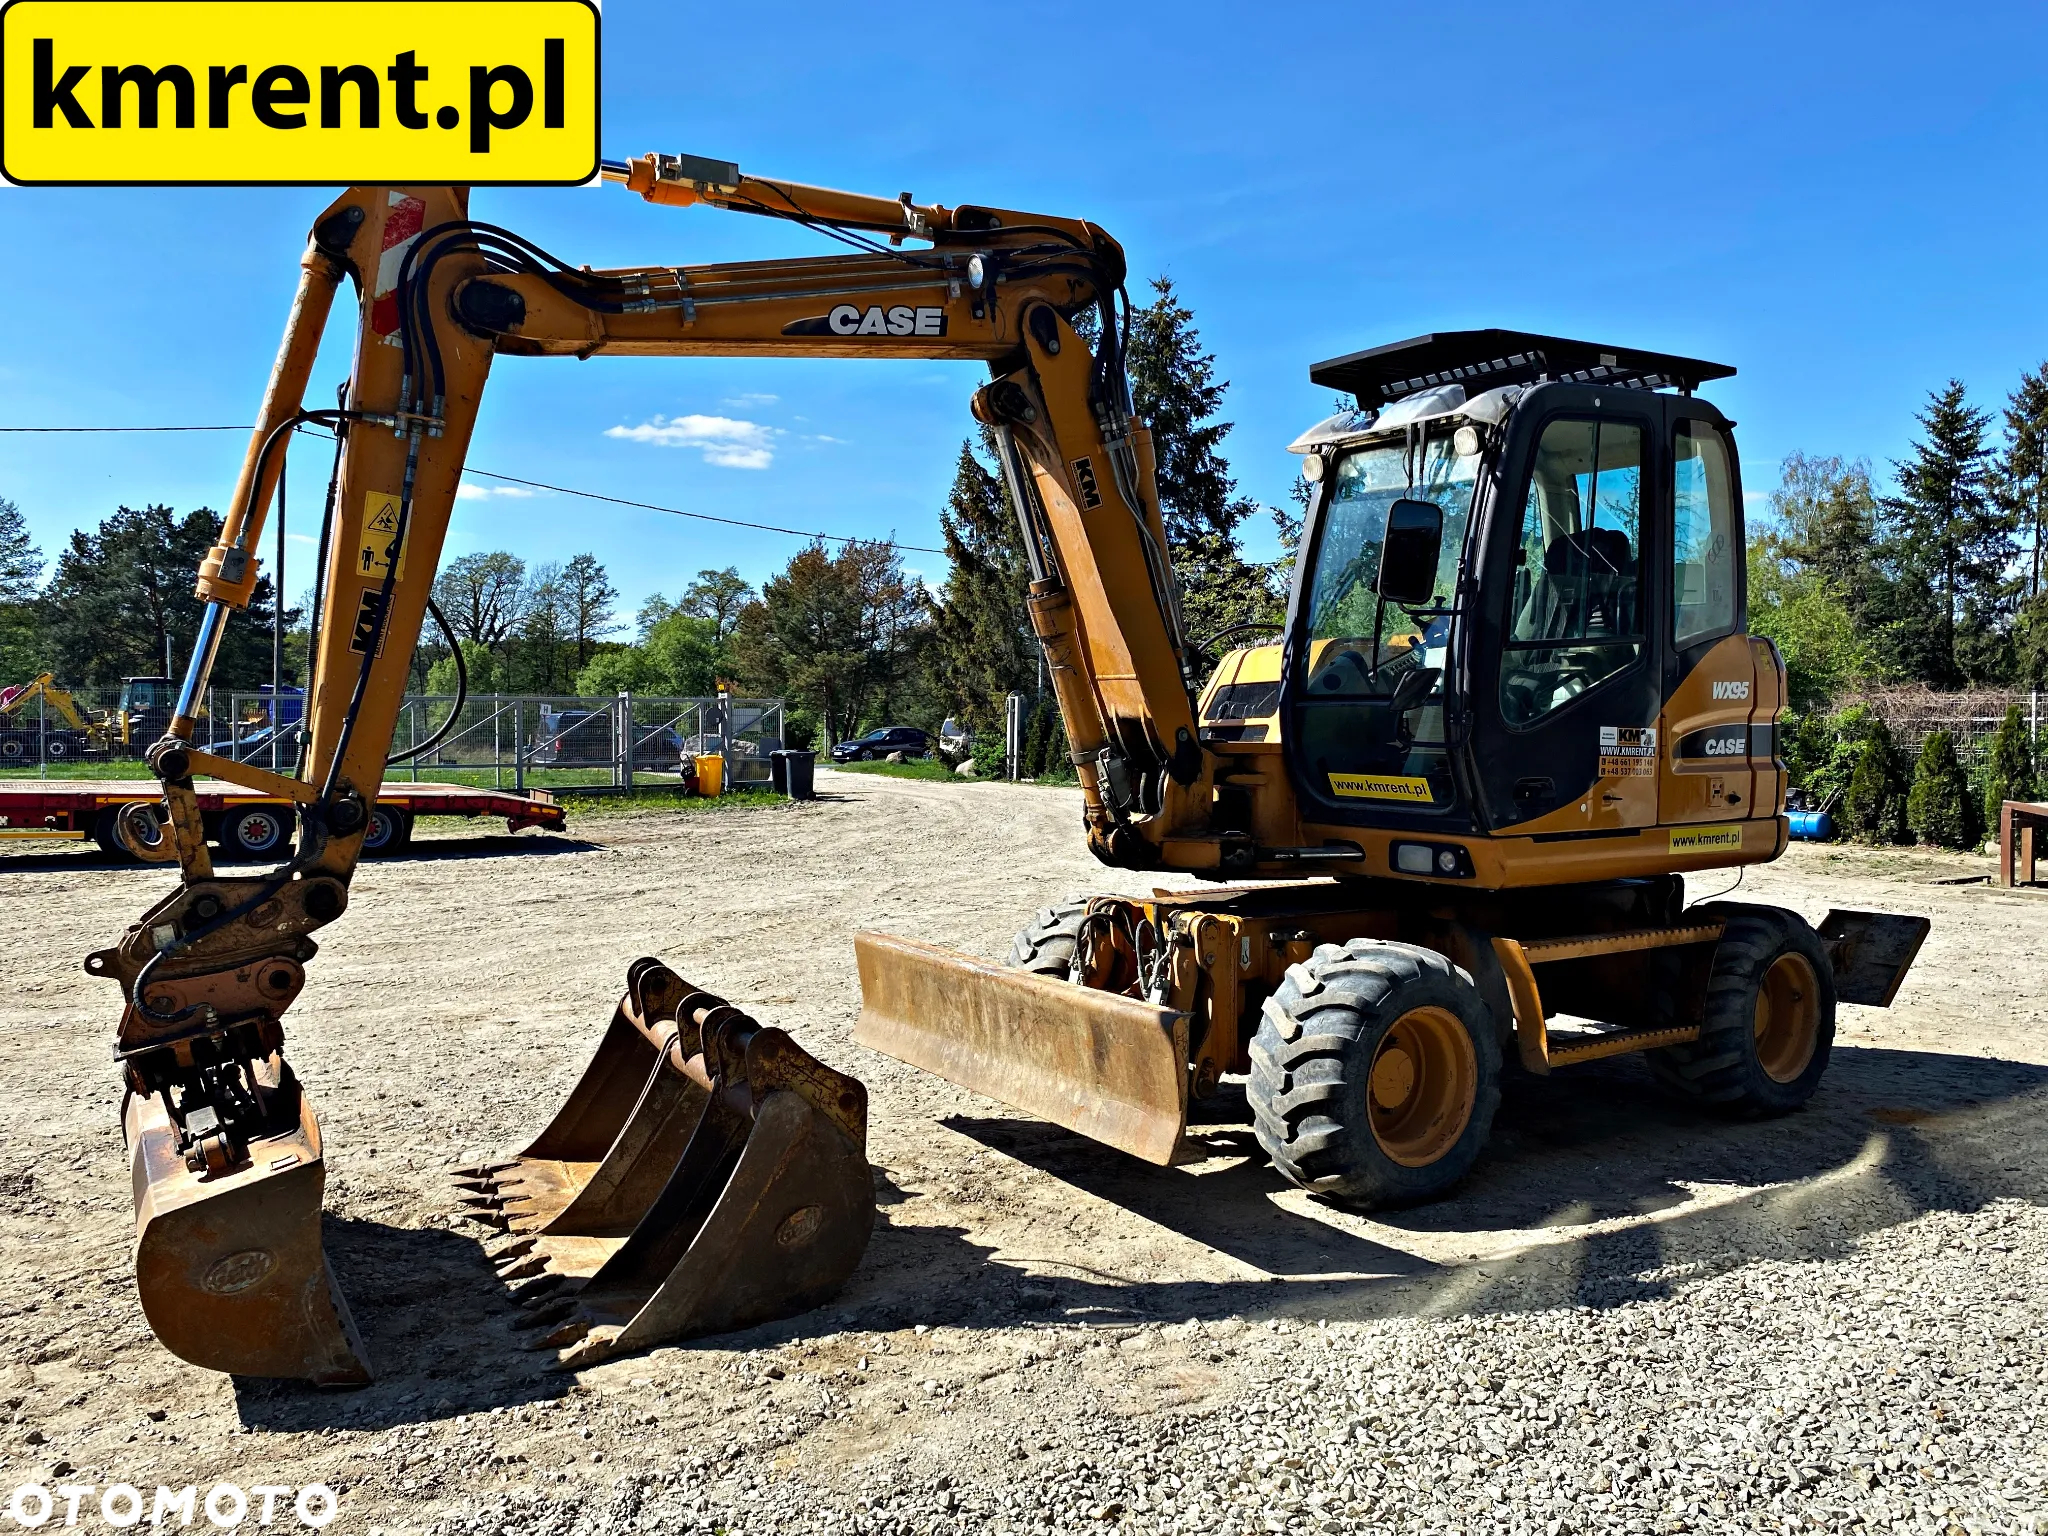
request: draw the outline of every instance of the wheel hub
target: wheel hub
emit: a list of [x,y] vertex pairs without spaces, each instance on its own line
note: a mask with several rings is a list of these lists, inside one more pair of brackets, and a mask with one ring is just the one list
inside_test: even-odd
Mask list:
[[1459,1019],[1447,1009],[1423,1006],[1404,1014],[1386,1031],[1375,1053],[1368,1079],[1370,1119],[1374,1138],[1391,1161],[1418,1168],[1436,1162],[1456,1146],[1470,1121],[1478,1093],[1478,1068],[1470,1037]]
[[1819,987],[1810,962],[1801,954],[1789,952],[1779,955],[1766,972],[1758,988],[1754,1024],[1755,1046],[1759,1064],[1772,1080],[1785,1084],[1797,1080],[1810,1064],[1816,1048],[1819,1022]]

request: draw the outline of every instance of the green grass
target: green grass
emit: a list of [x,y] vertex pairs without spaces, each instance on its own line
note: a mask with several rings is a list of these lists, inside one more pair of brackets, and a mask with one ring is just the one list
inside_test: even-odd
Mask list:
[[631,796],[575,796],[563,800],[572,831],[579,818],[590,816],[609,816],[653,811],[695,813],[704,813],[732,809],[789,804],[787,797],[765,788],[737,791],[712,799],[673,793],[637,793]]
[[935,780],[948,780],[956,777],[953,771],[943,763],[928,758],[895,763],[883,761],[853,762],[838,764],[819,764],[841,772],[863,773],[912,779]]
[[70,759],[49,763],[47,773],[41,772],[36,765],[0,767],[0,780],[38,779],[67,780],[151,780],[154,776],[146,764],[138,759]]

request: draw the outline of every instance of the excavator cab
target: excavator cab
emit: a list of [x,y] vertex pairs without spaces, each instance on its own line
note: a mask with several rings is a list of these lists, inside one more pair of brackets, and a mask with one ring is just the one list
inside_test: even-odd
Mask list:
[[[1748,780],[1754,665],[1742,632],[1743,506],[1731,421],[1690,391],[1735,370],[1703,361],[1498,330],[1433,335],[1319,364],[1310,377],[1370,402],[1322,421],[1291,444],[1313,489],[1280,670],[1286,758],[1305,820],[1333,827],[1371,827],[1430,835],[1483,835],[1538,822],[1567,807],[1583,832],[1659,824],[1657,718],[1665,699],[1705,663],[1727,668],[1719,699],[1745,739],[1718,766],[1743,768],[1741,787],[1725,785],[1713,809],[1747,817],[1757,807]],[[1388,555],[1403,549],[1399,516],[1432,506],[1440,534],[1419,557],[1428,566],[1407,592],[1390,591]]]

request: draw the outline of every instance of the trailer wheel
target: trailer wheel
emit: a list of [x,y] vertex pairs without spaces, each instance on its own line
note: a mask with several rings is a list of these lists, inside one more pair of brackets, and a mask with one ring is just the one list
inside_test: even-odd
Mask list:
[[363,844],[363,852],[368,855],[388,856],[402,851],[409,843],[412,831],[412,819],[409,813],[400,808],[379,804],[372,807]]
[[1827,1066],[1834,1036],[1837,1000],[1831,964],[1817,935],[1799,914],[1781,909],[1740,903],[1714,903],[1694,910],[1721,918],[1726,925],[1710,970],[1700,1039],[1647,1053],[1648,1065],[1661,1080],[1694,1101],[1732,1118],[1755,1118],[1786,1114],[1801,1107],[1814,1093]]
[[1087,904],[1085,900],[1077,900],[1039,910],[1035,919],[1018,933],[1014,940],[1009,962],[1012,967],[1062,980],[1069,980]]
[[134,857],[119,840],[116,826],[120,806],[108,806],[100,809],[94,817],[92,829],[93,840],[105,856],[118,862],[135,863]]
[[63,735],[54,735],[47,738],[44,744],[44,753],[46,758],[52,760],[68,759],[74,755],[74,743],[71,738]]
[[26,754],[26,744],[20,736],[12,734],[0,735],[0,760],[13,761],[23,758]]
[[292,820],[281,807],[270,805],[251,805],[229,813],[222,819],[219,836],[223,852],[232,858],[248,860],[262,860],[271,857],[291,841]]
[[1258,1140],[1282,1175],[1301,1187],[1363,1209],[1415,1203],[1442,1196],[1470,1170],[1487,1138],[1499,1103],[1500,1051],[1490,1012],[1469,974],[1435,951],[1404,944],[1357,938],[1342,946],[1321,945],[1307,961],[1294,964],[1264,1007],[1250,1050],[1252,1069],[1248,1090]]

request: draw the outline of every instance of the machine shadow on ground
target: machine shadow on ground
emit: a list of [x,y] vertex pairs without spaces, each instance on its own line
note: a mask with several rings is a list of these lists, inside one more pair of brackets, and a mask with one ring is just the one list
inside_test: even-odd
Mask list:
[[[1108,1274],[1051,1237],[1032,1253],[999,1252],[965,1226],[917,1221],[918,1194],[876,1169],[879,1222],[862,1265],[833,1303],[797,1318],[679,1346],[722,1352],[915,1324],[993,1329],[1075,1324],[1111,1328],[1193,1319],[1350,1318],[1619,1306],[1758,1261],[1824,1262],[1845,1255],[1861,1237],[1936,1210],[1971,1211],[1999,1198],[2048,1199],[2048,1067],[1926,1052],[1844,1048],[1809,1108],[1783,1120],[1733,1125],[1708,1118],[1660,1091],[1636,1063],[1509,1084],[1491,1148],[1467,1184],[1450,1200],[1398,1213],[1312,1215],[1265,1164],[1247,1127],[1198,1118],[1196,1132],[1215,1155],[1195,1166],[1159,1169],[1044,1123],[1008,1118],[949,1117],[945,1128],[1246,1264],[1258,1274],[1233,1282]],[[562,1396],[576,1378],[547,1372],[552,1356],[527,1350],[517,1311],[484,1258],[485,1229],[404,1228],[329,1216],[326,1244],[380,1380],[354,1393],[237,1378],[240,1415],[249,1429],[385,1428]],[[1408,1250],[1462,1235],[1494,1251],[1433,1260]],[[1229,1097],[1211,1115],[1230,1119]]]

